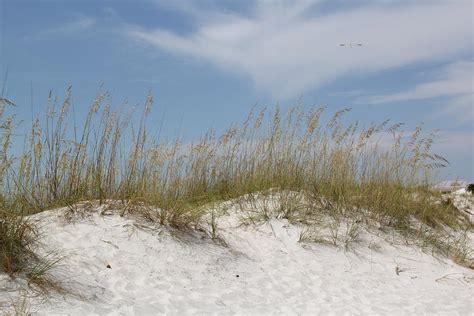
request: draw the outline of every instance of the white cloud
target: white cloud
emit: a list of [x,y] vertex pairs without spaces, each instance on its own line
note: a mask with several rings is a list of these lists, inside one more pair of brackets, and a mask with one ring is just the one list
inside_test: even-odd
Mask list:
[[474,139],[472,131],[444,131],[440,132],[434,144],[433,149],[436,152],[442,155],[469,155],[472,157],[474,154]]
[[53,27],[49,29],[45,30],[40,33],[40,36],[60,35],[64,35],[79,32],[84,31],[91,28],[96,25],[97,22],[96,19],[89,17],[83,17],[75,21],[68,22],[58,26]]
[[474,181],[474,170],[472,162],[474,161],[474,139],[472,131],[456,131],[453,130],[449,131],[444,131],[439,134],[433,145],[433,152],[445,157],[450,163],[446,168],[439,170],[440,174],[446,179],[464,179],[470,181]]
[[358,102],[372,104],[431,99],[444,97],[442,108],[431,114],[431,118],[455,118],[458,123],[464,123],[474,121],[474,62],[470,61],[464,61],[451,64],[444,68],[435,79],[427,82],[421,83],[410,89],[395,93],[378,95],[358,98]]
[[[322,85],[342,76],[379,71],[395,67],[432,60],[443,60],[457,53],[472,50],[472,25],[471,1],[405,1],[401,0],[380,2],[366,1],[366,5],[354,7],[340,11],[318,12],[319,5],[322,0],[280,1],[261,1],[256,1],[253,12],[246,16],[225,12],[204,13],[193,8],[193,18],[198,20],[196,29],[189,34],[183,35],[163,29],[150,29],[130,28],[129,35],[133,38],[147,43],[159,49],[184,56],[190,56],[210,63],[227,71],[249,75],[258,88],[280,98],[292,97]],[[339,43],[362,42],[364,46],[355,48],[340,47]]]
[[[441,119],[454,119],[457,121],[455,123],[461,124],[474,122],[474,94],[473,93],[469,94],[466,94],[454,97],[450,99],[437,111],[432,114],[432,118]],[[471,136],[474,140],[474,131],[471,131]]]
[[371,104],[394,102],[402,101],[428,99],[447,96],[460,95],[466,96],[474,93],[473,83],[474,77],[474,62],[456,62],[445,68],[435,81],[434,80],[416,85],[414,88],[404,91],[391,94],[386,94],[367,97],[362,100],[365,102]]

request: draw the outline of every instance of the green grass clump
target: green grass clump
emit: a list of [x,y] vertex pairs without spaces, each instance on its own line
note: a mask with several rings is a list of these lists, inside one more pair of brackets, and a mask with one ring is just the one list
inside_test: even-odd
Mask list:
[[11,144],[12,134],[14,126],[14,116],[6,116],[5,113],[7,106],[12,106],[13,102],[0,97],[0,187],[4,189],[0,193],[0,271],[5,272],[11,275],[23,271],[28,265],[33,253],[32,248],[37,236],[35,228],[29,221],[19,214],[12,211],[13,209],[8,191],[10,178],[8,176],[12,167],[13,158],[8,155],[8,150]]
[[[37,255],[36,249],[39,239],[39,234],[37,228],[33,222],[27,218],[22,210],[32,205],[30,200],[36,197],[29,194],[19,194],[25,190],[21,185],[16,163],[16,158],[9,155],[7,150],[11,147],[15,116],[5,116],[6,107],[15,105],[11,101],[0,98],[0,214],[0,271],[13,277],[22,276],[26,277],[29,285],[44,293],[51,289],[62,290],[61,286],[47,275],[50,269],[59,261],[60,257],[53,253],[42,256]],[[15,314],[22,314],[23,308],[15,309]]]
[[11,275],[22,271],[28,266],[30,260],[33,255],[33,246],[36,240],[36,232],[34,226],[29,223],[24,217],[19,216],[15,216],[4,211],[0,211],[0,269],[5,272]]

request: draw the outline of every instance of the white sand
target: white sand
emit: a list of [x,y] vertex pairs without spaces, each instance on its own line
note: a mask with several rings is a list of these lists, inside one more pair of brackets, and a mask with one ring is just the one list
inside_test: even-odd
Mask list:
[[[220,218],[219,233],[227,243],[227,247],[213,241],[198,232],[191,235],[173,233],[167,228],[148,229],[135,221],[116,215],[94,215],[75,224],[64,224],[60,219],[61,209],[35,215],[41,221],[45,244],[68,254],[53,273],[62,277],[67,287],[83,297],[53,295],[48,302],[40,302],[38,297],[30,299],[31,311],[41,315],[153,315],[162,313],[174,315],[193,314],[265,314],[288,315],[304,314],[423,315],[473,315],[474,271],[457,265],[447,260],[437,259],[413,247],[393,245],[380,237],[365,233],[362,242],[349,252],[331,246],[298,242],[300,228],[289,224],[286,220],[272,220],[268,223],[257,226],[236,227],[238,222],[234,217]],[[19,280],[13,282],[4,277],[0,281],[0,301],[6,302],[17,297]]]
[[453,192],[452,194],[448,194],[444,195],[444,199],[449,198],[452,200],[454,206],[458,209],[466,214],[471,222],[474,223],[474,197],[472,193],[468,192],[467,191],[467,190],[463,188]]

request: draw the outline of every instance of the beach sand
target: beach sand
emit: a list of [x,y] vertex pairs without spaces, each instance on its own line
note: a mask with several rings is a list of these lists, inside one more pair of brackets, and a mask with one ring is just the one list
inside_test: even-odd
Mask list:
[[[40,223],[45,249],[57,250],[65,257],[51,272],[72,294],[52,294],[46,302],[39,296],[28,298],[31,313],[41,315],[152,315],[161,314],[180,315],[195,314],[310,315],[318,314],[331,315],[359,314],[364,315],[472,315],[474,310],[474,271],[458,265],[447,259],[436,258],[416,247],[391,242],[390,237],[363,232],[358,243],[349,251],[329,245],[298,241],[301,228],[283,219],[273,219],[265,223],[243,226],[235,214],[218,218],[220,240],[213,240],[204,232],[182,232],[165,227],[151,226],[134,218],[122,217],[116,211],[104,216],[96,212],[89,217],[70,223],[64,222],[64,208],[38,214],[32,217]],[[19,290],[23,280],[0,279],[0,300],[4,305],[20,299]]]

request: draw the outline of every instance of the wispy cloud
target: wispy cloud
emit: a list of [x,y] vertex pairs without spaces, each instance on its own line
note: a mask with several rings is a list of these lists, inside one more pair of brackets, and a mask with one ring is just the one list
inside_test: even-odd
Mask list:
[[328,93],[328,96],[335,97],[358,97],[367,93],[365,90],[361,89],[353,89],[355,90],[340,91],[336,91]]
[[436,118],[444,117],[455,117],[457,121],[463,123],[474,120],[474,61],[463,61],[450,64],[439,72],[435,79],[421,83],[410,89],[394,93],[377,95],[359,98],[358,102],[370,104],[377,104],[408,101],[443,98],[443,104],[442,108],[431,115]]
[[[332,81],[342,76],[378,71],[419,62],[447,59],[456,53],[472,50],[471,1],[455,0],[450,1],[396,0],[381,2],[368,1],[362,2],[370,5],[349,6],[342,10],[324,12],[319,9],[324,0],[280,1],[262,1],[255,1],[252,13],[244,15],[226,11],[203,12],[193,7],[182,11],[191,13],[198,22],[195,30],[185,35],[162,29],[146,29],[134,27],[129,29],[128,35],[135,39],[149,44],[153,47],[175,54],[194,57],[214,65],[226,71],[248,75],[253,79],[257,88],[280,98],[289,98]],[[340,47],[338,43],[361,42],[364,46],[355,48]]]
[[434,150],[439,153],[446,155],[450,154],[453,155],[468,155],[474,158],[474,139],[471,131],[444,131],[440,132],[434,144]]
[[439,170],[445,179],[457,179],[455,178],[464,179],[470,181],[474,181],[474,169],[472,163],[474,159],[474,140],[472,131],[456,131],[453,130],[449,131],[444,131],[439,134],[433,145],[433,152],[441,155],[447,159],[450,163],[447,168]]
[[84,31],[89,29],[96,25],[97,22],[95,18],[87,17],[82,17],[80,19],[55,26],[45,30],[41,31],[39,35],[44,37],[45,36],[62,35],[66,35],[70,34]]
[[474,62],[457,62],[449,65],[444,69],[442,71],[435,80],[419,84],[408,90],[400,92],[388,94],[377,95],[364,98],[363,101],[370,104],[384,103],[435,98],[447,96],[460,95],[468,95],[474,93],[473,89],[474,72]]
[[[436,111],[432,113],[431,117],[435,119],[445,118],[452,118],[456,120],[454,123],[457,124],[461,124],[470,123],[474,122],[474,94],[472,93],[470,94],[466,94],[449,99],[441,108]],[[471,130],[471,139],[474,140],[474,131]]]

